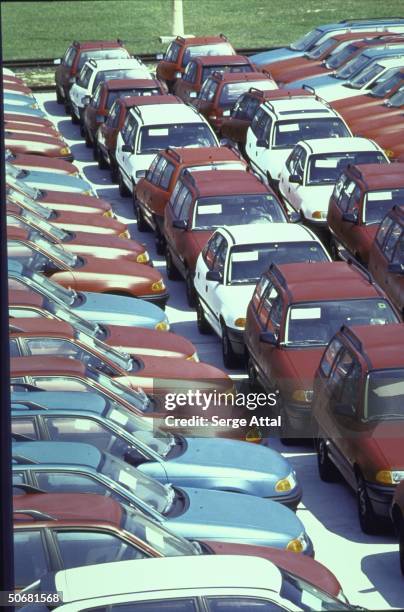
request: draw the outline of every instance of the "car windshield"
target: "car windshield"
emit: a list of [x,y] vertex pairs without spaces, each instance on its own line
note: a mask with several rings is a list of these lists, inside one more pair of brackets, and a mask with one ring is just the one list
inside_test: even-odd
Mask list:
[[[383,98],[387,96],[394,87],[404,79],[404,72],[400,69],[395,68],[390,70],[386,73],[386,77],[376,81],[376,83],[372,86],[372,90],[368,93],[374,97]],[[404,86],[397,91],[404,90]]]
[[[382,72],[384,71],[384,67],[377,63],[375,63],[365,68],[361,71],[352,79],[346,84],[353,88],[358,89],[363,87],[376,77]],[[387,77],[384,75],[384,79]]]
[[348,62],[336,72],[334,76],[339,79],[348,80],[354,76],[366,66],[370,63],[371,59],[365,55],[360,54],[359,56],[352,59]]
[[97,335],[101,332],[98,324],[88,321],[77,315],[75,313],[71,308],[68,308],[52,300],[45,300],[45,308],[56,317],[72,325],[77,330],[82,331],[88,334]]
[[358,48],[356,43],[351,43],[342,49],[338,48],[333,51],[330,56],[325,63],[326,68],[332,69],[336,69],[341,67],[351,56]]
[[324,34],[323,30],[319,29],[314,29],[307,33],[302,37],[290,45],[290,49],[297,51],[307,51],[315,45]]
[[334,38],[331,38],[327,39],[322,43],[316,46],[315,47],[311,52],[305,54],[305,56],[311,59],[318,59],[325,53],[330,49],[332,48],[335,43],[336,42]]
[[376,224],[380,224],[387,213],[395,206],[402,206],[404,203],[404,187],[395,189],[374,191],[370,191],[367,193],[363,209],[363,222],[369,225]]
[[12,164],[6,161],[6,173],[7,177],[13,177],[14,179],[21,178],[21,179],[28,174],[27,171],[23,170]]
[[371,420],[404,419],[404,369],[392,369],[376,370],[369,373],[367,377],[366,384],[364,408],[364,420]]
[[229,270],[228,275],[230,284],[255,284],[259,279],[264,271],[268,269],[272,262],[278,264],[306,262],[306,263],[330,261],[323,247],[314,241],[301,242],[286,242],[259,244],[236,246],[231,249],[229,261]]
[[163,458],[167,456],[171,449],[176,444],[175,437],[168,432],[162,430],[154,423],[154,419],[140,417],[128,411],[125,407],[114,401],[109,401],[106,417],[120,426],[140,443]]
[[57,259],[70,268],[73,268],[77,266],[79,262],[79,257],[73,253],[63,250],[65,249],[61,246],[53,243],[45,237],[41,236],[38,232],[32,231],[30,235],[30,238],[34,244],[51,256]]
[[281,597],[293,603],[301,610],[305,612],[311,612],[312,610],[321,611],[325,611],[352,610],[352,607],[341,600],[333,597],[297,576],[282,569],[280,569],[282,576],[282,585],[279,593]]
[[390,99],[387,103],[388,106],[395,107],[401,107],[404,103],[404,84]]
[[220,64],[212,66],[207,66],[203,68],[201,81],[202,83],[210,76],[215,72],[228,73],[228,72],[233,73],[244,73],[253,71],[253,67],[249,64]]
[[307,175],[307,185],[321,185],[335,183],[342,172],[348,164],[388,163],[385,157],[381,152],[375,151],[357,151],[359,152],[320,154],[316,155],[312,155],[309,159]]
[[35,200],[39,198],[41,194],[40,190],[37,189],[29,185],[22,180],[14,177],[15,176],[7,175],[7,183],[17,190],[21,192],[25,195]]
[[146,475],[127,463],[105,452],[99,466],[98,471],[107,476],[128,490],[147,505],[162,515],[172,505],[173,497],[171,493],[172,489],[169,485],[164,485]]
[[148,78],[147,73],[141,66],[137,67],[131,68],[126,68],[106,70],[99,71],[96,75],[92,87],[92,93],[94,93],[98,86],[101,82],[113,80],[118,79],[125,79]]
[[288,221],[279,203],[271,194],[262,194],[240,195],[232,195],[216,196],[201,198],[197,201],[194,211],[194,220],[192,229],[210,229],[226,225],[230,225],[282,222]]
[[95,49],[87,51],[82,51],[79,58],[78,65],[78,70],[80,70],[89,59],[99,60],[114,59],[124,59],[129,57],[127,50],[122,47],[116,47],[118,48],[104,49]]
[[[48,251],[52,256],[51,258],[40,250],[41,245],[37,244],[38,249],[24,242],[17,240],[8,240],[7,247],[9,257],[17,260],[28,268],[40,271],[47,269],[58,270],[62,269],[61,266],[61,262],[66,263],[59,257]],[[57,263],[54,262],[56,258]]]
[[208,126],[203,123],[200,122],[196,123],[187,123],[165,124],[141,128],[138,149],[138,153],[144,154],[157,152],[168,147],[204,147],[217,146],[215,139]]
[[7,186],[6,190],[7,200],[11,203],[17,204],[33,212],[44,219],[50,219],[52,216],[52,210],[40,204],[30,197],[26,196],[22,193],[8,186]]
[[30,277],[22,276],[21,278],[27,285],[53,299],[55,299],[69,307],[73,306],[77,296],[76,292],[71,289],[67,289],[49,279],[39,272],[32,271],[30,273]]
[[160,90],[155,87],[150,88],[132,88],[128,89],[116,90],[109,91],[106,104],[106,108],[109,109],[111,108],[113,103],[116,99],[124,97],[137,96],[151,96],[160,94]]
[[328,138],[331,137],[349,137],[351,135],[342,120],[338,118],[329,117],[327,118],[305,118],[286,121],[278,121],[275,127],[274,142],[273,146],[281,148],[293,148],[294,145],[301,140]]
[[123,513],[121,528],[131,533],[160,553],[165,557],[189,555],[195,555],[199,554],[199,548],[187,540],[167,530],[155,521],[153,521],[137,510],[124,504],[121,504]]
[[120,368],[128,372],[133,371],[134,362],[130,355],[122,351],[119,351],[115,349],[87,334],[79,331],[76,335],[78,341],[82,343],[86,347],[91,350],[94,350],[112,362]]
[[242,94],[250,90],[250,88],[263,89],[261,88],[270,89],[274,86],[271,80],[266,80],[248,81],[244,81],[237,83],[229,83],[224,85],[221,92],[219,102],[219,107],[227,108],[233,106],[234,104]]
[[122,384],[115,379],[91,367],[87,367],[87,375],[97,382],[98,384],[107,389],[117,397],[128,403],[143,413],[151,412],[153,409],[153,404],[143,390],[139,388],[138,391],[134,391],[128,386]]
[[[69,238],[69,234],[65,231],[59,227],[32,213],[28,210],[24,209],[21,212],[21,219],[19,219],[24,226],[28,229],[34,227],[40,230],[49,235],[54,239],[60,242],[64,242]],[[13,219],[17,220],[17,217],[13,217]]]
[[224,41],[222,42],[200,45],[196,45],[187,47],[184,52],[182,61],[182,65],[185,66],[187,65],[191,58],[198,56],[211,56],[230,55],[234,55],[235,53],[230,43]]
[[336,334],[342,325],[352,326],[357,325],[371,325],[395,323],[399,321],[387,301],[380,298],[371,298],[369,299],[343,299],[336,301],[309,302],[290,306],[288,312],[285,335],[285,344],[291,346],[323,346],[327,345],[332,336]]

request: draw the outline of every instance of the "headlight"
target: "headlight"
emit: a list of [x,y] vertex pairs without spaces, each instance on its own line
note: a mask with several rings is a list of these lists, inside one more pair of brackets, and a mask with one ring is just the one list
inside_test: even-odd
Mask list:
[[376,481],[385,484],[395,485],[404,480],[404,471],[400,470],[380,470],[376,475]]
[[88,190],[87,190],[83,192],[82,191],[82,195],[89,196],[94,196],[94,192],[90,189]]
[[304,551],[305,551],[308,546],[308,542],[306,534],[303,532],[296,538],[292,540],[287,544],[286,549],[293,552],[300,553]]
[[385,153],[388,158],[390,159],[394,157],[394,151],[390,149],[388,149],[384,150]]
[[105,217],[111,218],[113,215],[113,214],[111,209],[108,210],[103,213],[104,218]]
[[59,150],[59,154],[63,156],[72,154],[69,147],[63,147]]
[[157,292],[162,291],[165,289],[165,285],[163,280],[162,279],[152,284],[151,289],[153,292]]
[[327,213],[323,211],[314,211],[312,214],[312,218],[315,219],[326,219],[327,215]]
[[291,490],[295,488],[297,483],[295,476],[295,472],[293,470],[287,477],[280,480],[275,484],[275,490],[278,492],[286,492]]
[[199,362],[199,358],[197,352],[195,352],[190,356],[185,359],[188,360],[196,362]]
[[238,318],[234,320],[234,325],[237,327],[243,328],[244,329],[246,322],[246,318],[244,317],[238,317]]
[[137,171],[135,174],[136,179],[144,178],[146,175],[146,170],[139,170],[141,171]]
[[300,389],[299,390],[295,390],[292,395],[292,399],[299,402],[306,403],[311,403],[313,398],[313,390],[307,389],[309,390]]
[[126,230],[120,234],[119,235],[120,238],[130,239],[130,234],[128,230]]
[[37,109],[40,107],[35,103],[33,103],[28,106],[33,109]]
[[144,251],[144,252],[138,255],[136,259],[137,264],[138,263],[145,264],[149,262],[151,260],[147,251]]
[[161,321],[155,325],[155,329],[161,331],[169,331],[170,327],[168,321]]

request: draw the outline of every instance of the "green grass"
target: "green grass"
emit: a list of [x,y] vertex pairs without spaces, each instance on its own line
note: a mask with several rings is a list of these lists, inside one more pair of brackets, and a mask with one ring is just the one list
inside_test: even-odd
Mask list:
[[[122,38],[133,53],[145,53],[159,51],[166,46],[159,43],[158,36],[171,34],[172,0],[96,0],[66,1],[54,0],[46,2],[37,1],[25,2],[2,2],[3,55],[5,60],[32,58],[60,57],[72,40]],[[184,17],[186,33],[197,35],[225,33],[235,47],[263,47],[288,43],[299,37],[316,25],[356,17],[389,17],[404,13],[404,0],[395,0],[385,3],[379,0],[303,0],[200,0],[184,0]]]

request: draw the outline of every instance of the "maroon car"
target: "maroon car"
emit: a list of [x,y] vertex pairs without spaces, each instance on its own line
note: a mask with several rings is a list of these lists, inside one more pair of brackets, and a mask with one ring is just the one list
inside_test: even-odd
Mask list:
[[5,160],[10,163],[21,169],[32,170],[39,170],[50,171],[56,174],[67,174],[76,175],[80,172],[77,167],[71,163],[63,160],[35,155],[14,153],[7,148],[5,156]]
[[34,154],[48,157],[57,158],[67,161],[73,161],[74,157],[69,147],[63,139],[57,137],[39,134],[32,134],[6,129],[4,132],[4,142],[6,147],[14,153],[23,153]]

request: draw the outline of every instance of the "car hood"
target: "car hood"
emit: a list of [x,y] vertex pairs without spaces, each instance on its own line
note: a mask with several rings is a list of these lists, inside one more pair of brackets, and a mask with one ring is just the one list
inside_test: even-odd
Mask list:
[[122,279],[122,282],[126,278],[127,286],[137,283],[147,283],[150,285],[161,280],[161,273],[155,268],[134,262],[123,260],[119,261],[119,266],[115,260],[105,259],[90,255],[85,255],[82,259],[84,264],[76,268],[72,269],[72,273],[78,277],[85,275],[89,273],[96,275],[99,282],[106,281],[106,276]]
[[214,230],[199,230],[188,232],[189,237],[188,242],[189,246],[188,255],[188,259],[192,270],[196,269],[195,268],[196,262],[199,255],[212,234]]
[[372,453],[372,447],[379,453],[384,464],[380,469],[404,469],[403,443],[404,431],[404,422],[401,420],[394,421],[382,422],[377,424],[372,431],[371,437],[365,437],[365,444],[368,448],[370,453]]
[[255,289],[256,283],[253,284],[235,285],[228,287],[228,292],[226,292],[226,298],[224,309],[224,313],[228,315],[229,319],[234,317],[235,319],[246,315],[247,309]]
[[34,108],[27,106],[15,105],[17,104],[4,103],[4,113],[11,113],[19,115],[24,115],[45,118],[46,114],[42,110]]
[[314,348],[290,349],[285,350],[285,357],[289,363],[291,369],[292,383],[295,389],[298,381],[302,384],[304,389],[312,389],[315,372],[318,367],[322,354],[324,353],[325,347],[318,347]]
[[91,184],[79,177],[67,174],[56,174],[53,172],[30,170],[28,176],[23,178],[23,181],[30,185],[39,189],[50,189],[54,191],[73,192],[88,192],[92,190]]
[[190,341],[183,337],[172,333],[150,329],[134,329],[133,327],[110,325],[107,329],[107,337],[103,339],[107,344],[118,349],[120,348],[136,357],[136,355],[154,356],[158,357],[165,356],[170,352],[170,357],[180,358],[192,356],[196,352],[196,348]]
[[104,324],[109,324],[145,327],[154,327],[159,322],[167,320],[165,313],[157,306],[143,300],[122,296],[89,292],[83,292],[84,302],[75,308],[76,313],[88,320]]
[[307,218],[311,216],[305,209],[308,211],[313,211],[318,210],[328,212],[329,200],[334,188],[334,184],[327,185],[309,185],[300,189],[304,192],[302,207]]
[[322,87],[345,83],[345,81],[335,78],[329,74],[323,74],[311,77],[305,77],[288,83],[288,87],[292,88],[301,88],[305,84],[310,86],[317,90],[318,87],[321,90]]
[[189,506],[182,515],[169,520],[166,525],[176,533],[188,538],[199,539],[210,539],[262,545],[271,545],[280,548],[285,548],[289,541],[304,532],[304,527],[293,511],[276,502],[248,495],[218,491],[183,488],[185,493],[189,500]]
[[252,55],[249,57],[250,61],[259,66],[270,63],[289,59],[301,56],[303,55],[303,52],[293,50],[286,47],[280,48],[267,51]]

